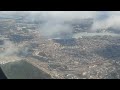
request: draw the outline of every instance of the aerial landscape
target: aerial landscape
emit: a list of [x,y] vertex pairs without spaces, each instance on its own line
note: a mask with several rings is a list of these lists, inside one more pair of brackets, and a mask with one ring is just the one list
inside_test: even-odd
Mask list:
[[0,11],[0,79],[120,79],[120,11]]

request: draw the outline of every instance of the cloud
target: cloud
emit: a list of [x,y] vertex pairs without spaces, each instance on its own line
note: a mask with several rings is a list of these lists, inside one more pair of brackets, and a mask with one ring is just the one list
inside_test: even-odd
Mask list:
[[0,57],[3,57],[12,55],[16,55],[17,54],[19,50],[15,44],[10,41],[6,40],[5,39],[3,46],[2,44],[3,52],[0,53]]
[[53,37],[58,35],[59,36],[61,35],[62,38],[61,32],[62,34],[62,32],[67,33],[68,31],[69,36],[72,31],[72,27],[69,26],[71,25],[64,24],[64,22],[73,21],[71,20],[78,19],[82,19],[91,18],[95,17],[98,12],[94,11],[79,11],[81,12],[75,11],[44,11],[36,12],[32,11],[34,12],[28,12],[29,14],[29,16],[27,16],[27,19],[33,21],[45,21],[45,23],[41,24],[39,28],[39,31],[44,35],[49,37]]
[[116,29],[120,29],[120,12],[118,11],[106,11],[108,12],[101,12],[100,15],[97,16],[101,17],[103,16],[100,16],[101,14],[102,13],[104,14],[105,13],[107,17],[103,19],[97,19],[97,17],[94,21],[94,23],[91,29],[94,31],[95,31],[99,29],[103,29],[111,27]]
[[119,22],[120,24],[120,11],[0,11],[0,13],[5,14],[16,16],[22,15],[26,18],[23,19],[29,21],[34,22],[38,21],[38,22],[42,21],[45,22],[40,24],[42,25],[40,25],[38,30],[43,34],[46,36],[51,36],[57,34],[57,33],[65,31],[66,32],[71,32],[71,27],[67,25],[63,24],[64,22],[69,21],[73,21],[74,19],[78,20],[80,19],[93,18],[94,22],[92,26],[89,30],[94,32],[95,31],[99,29],[104,29],[109,27],[113,27],[119,29],[120,27]]
[[[68,35],[71,35],[72,29],[73,28],[69,25],[63,23],[66,21],[71,21],[75,19],[78,20],[80,19],[93,18],[94,22],[92,26],[89,30],[92,30],[93,32],[99,29],[103,29],[107,28],[112,27],[115,29],[116,29],[120,30],[120,11],[0,11],[0,15],[17,16],[17,15],[19,16],[21,15],[25,17],[25,20],[29,20],[34,22],[35,21],[46,21],[43,23],[41,23],[39,28],[38,29],[39,32],[45,36],[52,37],[58,37],[56,36],[63,38],[64,37],[63,33],[68,33]],[[19,48],[13,43],[9,41],[5,41],[5,42],[3,46],[5,48],[3,52],[1,54],[0,52],[0,56],[14,55],[20,52]],[[68,36],[67,36],[65,37],[70,37]]]

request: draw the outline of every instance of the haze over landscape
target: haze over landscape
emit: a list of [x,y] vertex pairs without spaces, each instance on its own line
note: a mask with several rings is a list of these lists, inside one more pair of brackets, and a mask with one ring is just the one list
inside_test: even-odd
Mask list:
[[0,79],[58,79],[120,79],[120,11],[0,11]]

